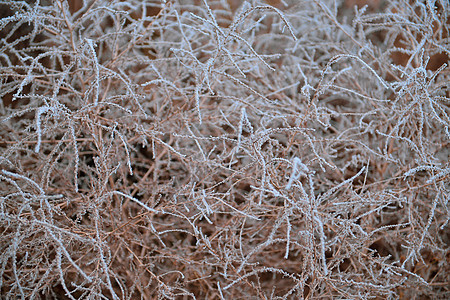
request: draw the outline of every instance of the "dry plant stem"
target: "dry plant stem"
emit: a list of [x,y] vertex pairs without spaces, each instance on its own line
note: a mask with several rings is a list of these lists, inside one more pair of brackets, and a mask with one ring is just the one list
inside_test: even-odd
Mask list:
[[12,1],[0,1],[0,263],[0,295],[6,299],[426,299],[449,299],[450,100],[449,42],[450,8],[448,1],[285,0],[281,1],[244,0]]

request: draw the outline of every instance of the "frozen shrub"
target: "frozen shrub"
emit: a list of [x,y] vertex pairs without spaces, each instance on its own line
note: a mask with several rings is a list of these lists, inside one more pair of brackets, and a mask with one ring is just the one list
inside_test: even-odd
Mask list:
[[37,1],[0,1],[0,230],[0,294],[6,299],[187,299],[449,299],[449,209],[450,71],[449,1],[388,1],[314,0],[256,1],[207,0]]

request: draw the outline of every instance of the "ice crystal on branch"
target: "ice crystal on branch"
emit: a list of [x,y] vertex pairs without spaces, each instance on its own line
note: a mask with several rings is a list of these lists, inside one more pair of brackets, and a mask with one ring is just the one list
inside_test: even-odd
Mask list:
[[450,141],[449,1],[277,0],[102,0],[0,1],[0,294],[6,299],[242,299],[343,299],[450,298],[448,285]]

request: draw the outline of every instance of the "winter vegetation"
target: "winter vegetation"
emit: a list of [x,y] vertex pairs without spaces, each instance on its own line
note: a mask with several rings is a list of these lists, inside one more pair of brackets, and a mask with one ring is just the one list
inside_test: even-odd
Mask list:
[[450,3],[446,0],[246,0],[40,0],[18,1],[0,1],[0,298],[4,299],[450,299],[450,232],[449,228],[450,166]]

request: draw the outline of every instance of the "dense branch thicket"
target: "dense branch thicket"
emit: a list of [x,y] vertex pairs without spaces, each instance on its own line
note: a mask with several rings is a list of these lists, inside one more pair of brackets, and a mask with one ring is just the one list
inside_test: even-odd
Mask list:
[[96,0],[0,1],[0,286],[4,299],[343,299],[450,299],[449,281],[450,75],[449,1],[445,0],[410,1],[290,0],[281,1],[181,0]]

